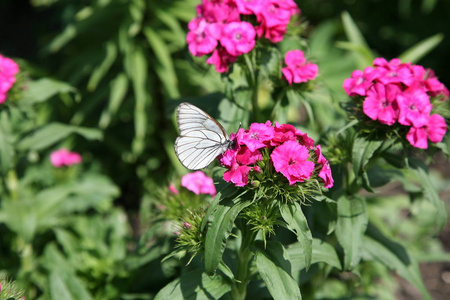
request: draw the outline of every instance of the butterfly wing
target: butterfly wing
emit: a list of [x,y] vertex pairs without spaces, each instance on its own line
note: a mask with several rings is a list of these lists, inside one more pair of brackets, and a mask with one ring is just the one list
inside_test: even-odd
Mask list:
[[226,151],[230,145],[230,141],[225,131],[221,125],[204,111],[188,103],[182,103],[178,108],[177,115],[177,119],[180,135],[175,142],[175,151],[180,162],[187,168],[193,170],[201,169],[206,167],[219,155]]

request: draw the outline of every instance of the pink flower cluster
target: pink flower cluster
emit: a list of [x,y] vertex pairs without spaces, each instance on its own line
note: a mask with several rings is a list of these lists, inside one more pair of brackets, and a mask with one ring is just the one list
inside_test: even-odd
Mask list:
[[308,62],[304,57],[304,53],[300,50],[294,50],[286,52],[285,59],[286,67],[282,68],[282,72],[289,84],[296,83],[307,82],[308,80],[312,80],[317,76],[318,72],[318,65]]
[[[217,71],[222,73],[227,71],[229,64],[233,63],[240,55],[250,52],[255,45],[255,39],[264,37],[274,43],[279,42],[283,39],[288,24],[292,15],[301,13],[293,0],[202,0],[201,4],[197,6],[197,16],[189,22],[188,27],[189,31],[186,38],[189,50],[194,56],[201,56],[213,53],[206,62],[215,66]],[[254,24],[242,20],[245,18],[249,20],[251,15],[255,18]]]
[[264,123],[252,123],[247,131],[241,128],[236,134],[232,134],[231,137],[235,142],[235,148],[226,151],[223,155],[219,156],[221,164],[228,169],[223,176],[225,181],[234,183],[237,186],[244,186],[248,184],[250,172],[260,173],[264,172],[257,163],[264,160],[264,153],[268,153],[270,158],[264,168],[273,166],[275,171],[282,174],[288,181],[290,185],[300,182],[304,182],[316,176],[318,176],[324,184],[324,187],[329,188],[333,186],[333,180],[330,167],[328,162],[322,154],[320,145],[314,146],[314,140],[290,124],[279,124],[277,121],[273,127],[271,121]]
[[60,149],[55,151],[50,154],[50,159],[51,163],[53,166],[58,168],[64,166],[70,166],[74,164],[78,164],[81,163],[82,159],[81,155],[75,152],[71,152],[67,149],[66,148],[62,148]]
[[16,62],[9,58],[0,55],[0,104],[6,100],[8,91],[9,91],[14,83],[15,83],[16,79],[15,75],[19,72],[19,68]]
[[[216,196],[216,190],[213,181],[213,179],[204,174],[202,171],[197,171],[192,173],[189,173],[182,177],[181,182],[181,186],[182,186],[191,191],[197,195],[202,194],[209,194],[212,196]],[[177,192],[174,194],[178,194],[178,190]]]
[[356,97],[360,96],[364,97],[363,112],[371,119],[387,125],[399,124],[410,127],[406,139],[415,147],[424,149],[428,148],[428,140],[434,143],[442,141],[447,129],[446,121],[440,114],[431,114],[433,107],[431,99],[436,98],[442,101],[449,100],[449,91],[437,78],[432,70],[409,63],[402,63],[397,58],[387,61],[383,58],[376,58],[373,63],[373,67],[367,67],[364,71],[356,70],[352,73],[351,78],[346,79],[343,84],[343,88],[349,96]]

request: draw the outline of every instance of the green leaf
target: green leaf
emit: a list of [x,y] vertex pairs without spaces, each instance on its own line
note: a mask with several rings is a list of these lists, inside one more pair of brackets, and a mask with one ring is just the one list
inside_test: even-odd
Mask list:
[[226,242],[231,232],[235,220],[239,212],[251,204],[251,200],[240,197],[232,199],[225,199],[217,204],[211,214],[209,219],[210,225],[207,231],[205,243],[205,267],[208,274],[214,274],[222,258],[223,252],[226,246]]
[[108,107],[107,109],[103,111],[99,123],[100,128],[104,128],[108,127],[110,123],[113,116],[115,116],[125,97],[127,93],[129,85],[129,81],[125,73],[120,73],[110,82],[110,93]]
[[0,170],[4,173],[8,170],[13,166],[15,153],[14,145],[16,138],[13,133],[11,126],[12,126],[10,119],[7,112],[3,111],[0,115]]
[[368,220],[368,216],[365,199],[361,197],[348,198],[345,196],[341,196],[337,202],[338,218],[336,226],[336,235],[338,240],[344,251],[344,268],[347,270],[352,270],[358,265],[362,255],[361,250],[363,236],[367,228]]
[[355,51],[356,58],[358,65],[358,67],[362,69],[371,64],[374,58],[368,45],[358,27],[348,12],[343,12],[341,16],[344,27],[347,37],[350,41],[355,47],[359,51]]
[[[311,265],[319,262],[323,262],[327,264],[340,270],[342,268],[341,263],[334,247],[327,243],[319,239],[314,238],[312,244],[312,258]],[[300,271],[306,269],[305,260],[305,256],[302,252],[302,245],[298,242],[290,245],[287,249],[289,255],[292,268],[292,275],[294,279],[298,282],[300,281]]]
[[296,299],[302,299],[299,287],[297,283],[291,275],[291,266],[288,252],[284,249],[283,245],[277,242],[272,242],[268,241],[265,251],[262,246],[260,247],[255,247],[255,260],[256,266],[261,277],[265,283],[271,295],[275,300]]
[[70,135],[74,133],[80,134],[80,135],[89,140],[101,140],[103,136],[101,131],[97,129],[88,128],[69,125],[54,122],[43,126],[31,134],[22,139],[18,144],[18,148],[22,150],[36,150],[36,151],[44,149],[66,138]]
[[54,96],[61,93],[76,93],[76,89],[70,85],[66,83],[52,79],[48,78],[41,78],[43,79],[36,80],[29,83],[27,85],[23,95],[25,103],[32,104],[46,101],[50,99]]
[[127,73],[131,80],[135,97],[134,123],[135,129],[135,136],[132,145],[133,154],[137,155],[141,154],[144,149],[145,144],[145,139],[147,132],[147,108],[151,103],[151,98],[149,93],[147,93],[148,76],[147,71],[147,67],[148,63],[142,49],[136,46],[134,49],[126,53],[125,62]]
[[368,179],[367,175],[367,171],[370,160],[374,155],[377,150],[383,145],[383,141],[373,140],[368,140],[362,137],[356,137],[354,141],[352,152],[352,161],[353,169],[355,176],[356,185],[355,189],[359,189],[360,186],[364,186],[367,190],[372,191]]
[[206,274],[201,270],[196,270],[184,274],[170,283],[160,290],[154,299],[157,300],[164,300],[168,299],[175,300],[203,300],[218,299],[231,290],[230,286],[226,280],[222,276],[218,275],[211,277]]
[[402,54],[397,57],[403,62],[409,62],[414,63],[418,62],[421,58],[425,56],[440,44],[444,38],[444,35],[441,33],[439,33],[423,40],[411,47]]
[[422,299],[431,299],[431,298],[422,280],[420,270],[417,262],[408,254],[406,249],[401,245],[386,238],[374,227],[370,225],[368,233],[371,237],[365,235],[363,238],[362,248],[366,255],[380,262],[390,269],[396,271],[398,275],[409,281],[414,287],[418,289],[422,296]]
[[415,162],[410,161],[410,165],[412,170],[416,173],[419,178],[423,191],[425,199],[426,199],[433,205],[436,210],[436,222],[438,227],[438,231],[441,231],[447,221],[447,215],[446,211],[445,202],[440,199],[438,192],[432,181],[430,176],[427,171],[425,165],[419,162],[413,163]]
[[312,256],[312,235],[307,222],[306,218],[303,213],[300,204],[296,202],[288,202],[288,203],[280,205],[280,212],[285,222],[286,222],[287,228],[297,235],[297,239],[302,246],[302,250],[305,257],[305,265],[307,270],[311,264]]
[[144,27],[144,33],[150,46],[152,49],[157,59],[156,62],[155,69],[158,74],[160,79],[164,86],[167,94],[170,98],[179,98],[180,94],[178,88],[178,83],[176,73],[173,64],[169,49],[165,43],[161,38],[153,29],[149,27]]
[[104,59],[102,63],[96,68],[94,70],[89,80],[87,89],[90,91],[94,91],[97,88],[98,84],[108,71],[111,67],[117,57],[117,47],[113,41],[108,41],[106,44],[106,54]]

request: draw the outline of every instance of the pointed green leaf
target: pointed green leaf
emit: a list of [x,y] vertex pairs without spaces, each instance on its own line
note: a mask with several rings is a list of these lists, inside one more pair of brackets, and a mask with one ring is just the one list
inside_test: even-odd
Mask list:
[[27,84],[27,88],[24,91],[24,101],[30,104],[42,102],[46,101],[50,99],[54,96],[61,93],[75,93],[76,89],[67,83],[48,78],[41,78],[41,79],[33,81]]
[[221,276],[217,275],[210,277],[201,270],[196,270],[184,274],[170,283],[160,290],[154,299],[157,300],[164,300],[168,299],[175,300],[203,300],[218,299],[231,290],[230,286],[226,280]]
[[240,198],[230,199],[226,199],[218,204],[212,212],[210,216],[209,225],[206,236],[205,245],[205,266],[207,274],[214,274],[222,258],[223,252],[226,246],[226,242],[231,232],[235,220],[239,212],[251,204],[251,200]]
[[117,57],[117,48],[114,42],[109,40],[106,44],[106,54],[104,59],[102,63],[97,67],[96,67],[92,73],[88,83],[88,87],[87,87],[89,91],[94,91],[97,87],[98,84],[108,71],[116,59]]
[[312,260],[312,235],[307,222],[306,218],[303,213],[300,204],[296,202],[292,203],[287,203],[280,206],[280,212],[283,218],[286,223],[288,229],[295,233],[297,235],[297,239],[302,246],[303,253],[305,256],[305,265],[308,270]]
[[368,220],[368,216],[365,199],[361,197],[348,198],[343,196],[338,199],[337,205],[338,213],[338,218],[336,226],[336,235],[338,240],[344,251],[344,268],[347,270],[352,270],[358,265],[362,255],[361,251],[362,239],[367,228]]
[[365,68],[367,66],[371,65],[374,57],[373,56],[368,45],[358,27],[348,12],[343,12],[341,16],[344,27],[347,37],[351,43],[361,50],[355,52],[358,65],[361,69]]
[[365,236],[363,237],[362,250],[369,256],[383,264],[390,269],[396,271],[398,275],[409,281],[414,287],[418,289],[422,296],[422,299],[431,299],[431,298],[423,282],[418,264],[407,252],[407,250],[399,244],[390,240],[385,237],[377,230],[371,226],[367,233],[373,237]]
[[421,58],[425,56],[440,44],[444,38],[443,34],[439,33],[423,40],[411,47],[402,54],[398,56],[402,62],[409,62],[414,63],[418,62]]
[[127,77],[124,73],[120,73],[110,82],[110,93],[108,106],[107,110],[104,110],[101,117],[99,122],[99,126],[104,129],[110,124],[112,117],[116,114],[126,95],[128,90],[129,82]]
[[284,248],[283,245],[277,242],[268,242],[265,249],[262,244],[261,247],[255,247],[255,260],[256,266],[261,277],[265,283],[271,295],[275,300],[296,299],[302,299],[301,293],[298,285],[291,275],[291,268],[290,259],[288,253]]

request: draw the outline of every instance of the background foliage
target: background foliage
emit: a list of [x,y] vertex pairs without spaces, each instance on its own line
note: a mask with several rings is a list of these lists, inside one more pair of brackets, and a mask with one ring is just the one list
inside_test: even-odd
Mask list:
[[[0,53],[17,59],[25,73],[21,79],[28,89],[16,92],[13,104],[0,108],[0,169],[1,175],[0,244],[0,270],[15,278],[28,291],[29,299],[151,299],[169,282],[188,270],[178,259],[160,260],[172,250],[173,238],[167,223],[160,219],[153,205],[158,198],[157,187],[176,181],[186,172],[172,152],[176,133],[173,112],[178,102],[187,101],[200,106],[221,121],[229,132],[237,130],[239,111],[230,110],[229,93],[245,98],[246,94],[225,90],[220,75],[189,55],[185,43],[186,24],[195,14],[197,0],[161,1],[129,0],[94,0],[88,1],[52,0],[10,1],[0,1]],[[308,28],[300,33],[308,40],[307,53],[320,67],[320,88],[300,99],[295,93],[287,97],[306,113],[289,114],[289,120],[300,121],[303,129],[315,138],[343,124],[338,103],[346,99],[341,83],[353,70],[370,64],[371,57],[382,56],[390,59],[403,53],[406,58],[413,57],[426,67],[432,68],[446,86],[450,86],[450,61],[446,59],[450,33],[447,17],[450,13],[450,0],[390,1],[385,0],[351,1],[310,0],[298,2]],[[388,197],[374,195],[368,202],[368,212],[384,234],[392,238],[403,237],[419,262],[450,260],[437,239],[429,237],[437,232],[432,214],[422,213],[432,209],[427,201],[410,203],[404,192],[421,197],[418,188],[394,185],[383,191]],[[355,290],[363,294],[381,293],[380,298],[392,297],[397,287],[395,283],[389,283],[390,288],[380,291],[371,282],[376,278],[387,285],[391,274],[384,265],[375,263],[365,269],[367,275],[357,278],[334,275],[315,297],[324,298],[351,296]],[[69,170],[55,170],[48,161],[48,154],[61,146],[66,146],[83,154],[84,164]],[[448,198],[448,175],[435,168],[432,174],[433,183],[440,189],[444,199]],[[288,250],[301,270],[303,257],[296,257],[295,245]],[[268,263],[263,254],[257,256],[257,263],[262,269]],[[329,265],[340,266],[341,262],[325,255]],[[190,274],[194,285],[204,274]],[[252,291],[256,294],[262,289],[256,285]],[[203,263],[194,260],[189,268]],[[447,162],[442,155],[435,160]],[[364,41],[355,29],[362,31]],[[262,88],[261,99],[267,99]],[[339,228],[347,224],[335,224]]]

